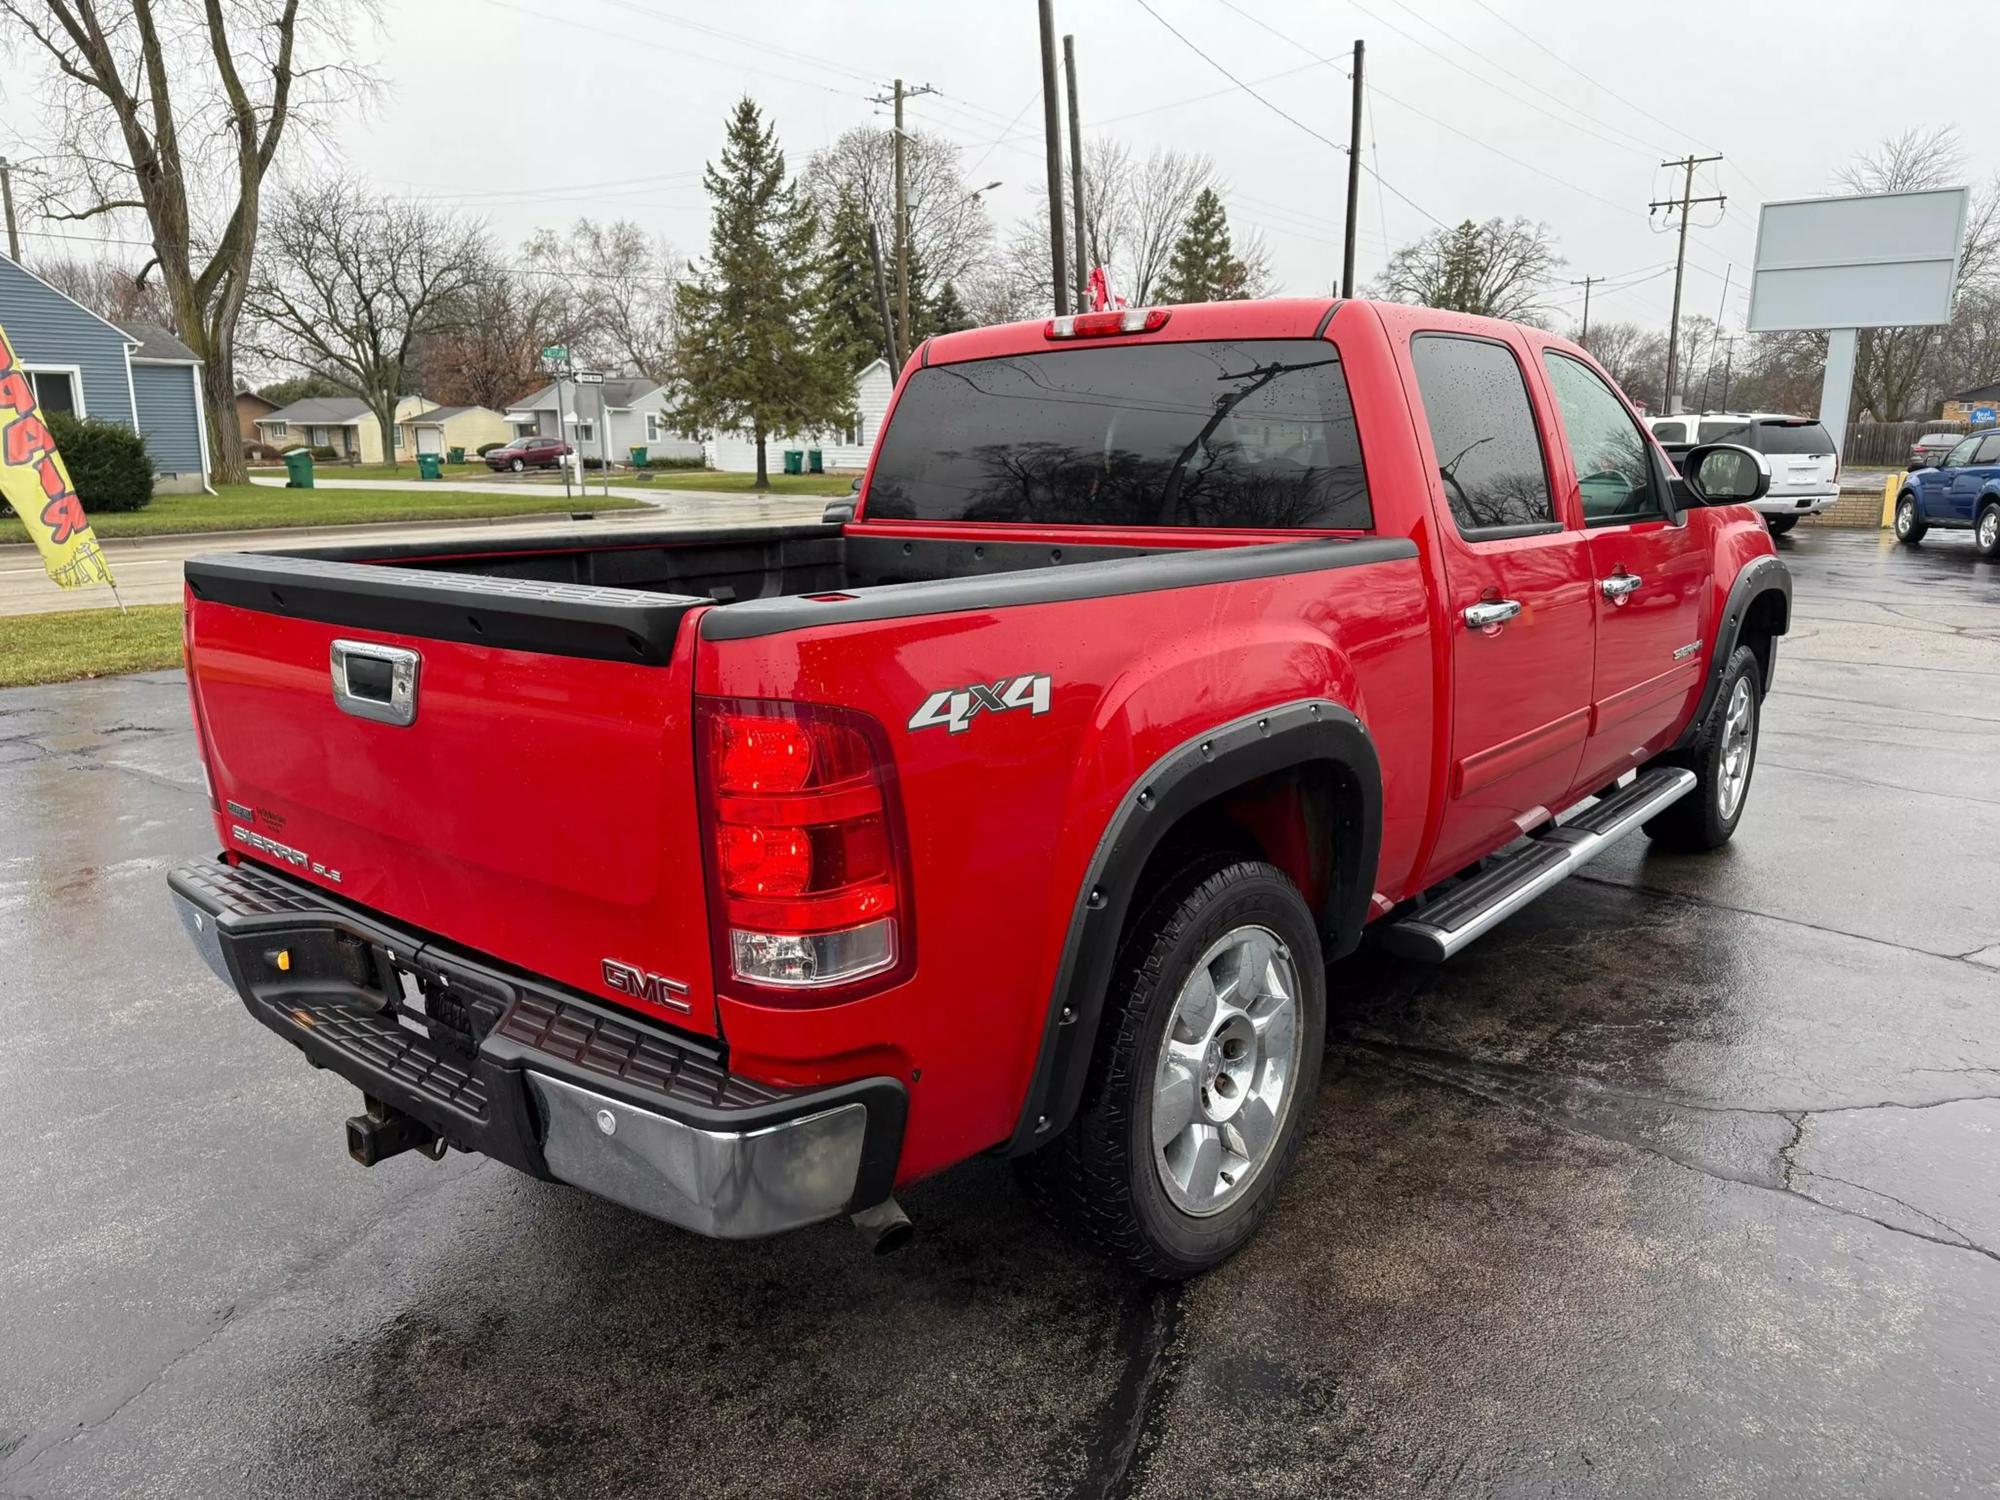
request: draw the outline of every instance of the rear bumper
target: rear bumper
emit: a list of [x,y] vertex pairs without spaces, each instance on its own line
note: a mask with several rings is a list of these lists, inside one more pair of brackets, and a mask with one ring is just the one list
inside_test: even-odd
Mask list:
[[1838,490],[1798,495],[1768,495],[1752,503],[1753,508],[1761,515],[1816,515],[1832,507],[1839,498]]
[[822,1089],[781,1089],[731,1075],[720,1053],[628,1015],[384,923],[362,909],[255,866],[215,862],[184,866],[168,876],[175,907],[194,946],[256,1018],[324,1067],[427,1126],[455,1148],[490,1155],[533,1175],[565,1182],[684,1228],[719,1238],[753,1238],[870,1207],[891,1194],[908,1099],[897,1079],[870,1078]]

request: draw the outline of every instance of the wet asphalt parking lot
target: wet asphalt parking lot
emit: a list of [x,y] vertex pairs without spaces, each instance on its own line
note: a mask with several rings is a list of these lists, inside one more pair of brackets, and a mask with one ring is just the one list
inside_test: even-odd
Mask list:
[[844,1223],[753,1244],[715,1245],[473,1157],[351,1165],[340,1132],[356,1096],[252,1021],[190,951],[166,902],[165,869],[212,847],[178,673],[0,693],[0,1488],[6,1496],[1646,1495],[1971,1495],[2000,1486],[2000,570],[1948,535],[1911,554],[1864,534],[1801,529],[1783,542],[1797,594],[1743,829],[1719,856],[1667,858],[1633,839],[1441,970],[1362,958],[1333,971],[1329,1070],[1298,1170],[1264,1233],[1232,1264],[1184,1288],[1132,1283],[1041,1224],[1000,1162],[980,1160],[903,1195],[919,1233],[905,1253],[876,1261]]

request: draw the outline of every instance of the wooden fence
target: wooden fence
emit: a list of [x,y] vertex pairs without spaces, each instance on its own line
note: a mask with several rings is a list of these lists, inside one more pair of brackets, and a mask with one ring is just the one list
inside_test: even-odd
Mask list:
[[1855,422],[1849,424],[1842,450],[1842,462],[1847,465],[1881,465],[1901,468],[1908,460],[1910,447],[1920,435],[1936,432],[1962,434],[1971,430],[1970,425],[1963,422],[1934,420],[1895,422]]

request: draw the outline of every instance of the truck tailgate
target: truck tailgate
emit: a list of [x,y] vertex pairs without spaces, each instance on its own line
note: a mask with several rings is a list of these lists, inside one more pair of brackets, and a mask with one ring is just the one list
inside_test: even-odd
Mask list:
[[[263,609],[222,602],[196,582],[189,590],[189,672],[226,847],[437,937],[694,1031],[716,1033],[693,761],[692,632],[672,620],[652,643],[630,636],[633,660],[540,652],[296,617],[296,602]],[[405,725],[362,716],[336,702],[331,657],[336,640],[415,651],[414,717]]]

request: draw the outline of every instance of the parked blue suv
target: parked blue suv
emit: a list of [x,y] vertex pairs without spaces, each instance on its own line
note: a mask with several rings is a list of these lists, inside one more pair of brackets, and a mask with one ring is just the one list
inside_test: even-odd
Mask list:
[[1914,546],[1931,527],[1974,530],[1978,553],[1985,558],[2000,558],[2000,430],[1970,435],[1957,443],[1937,467],[1907,472],[1895,509],[1894,530],[1899,541]]

